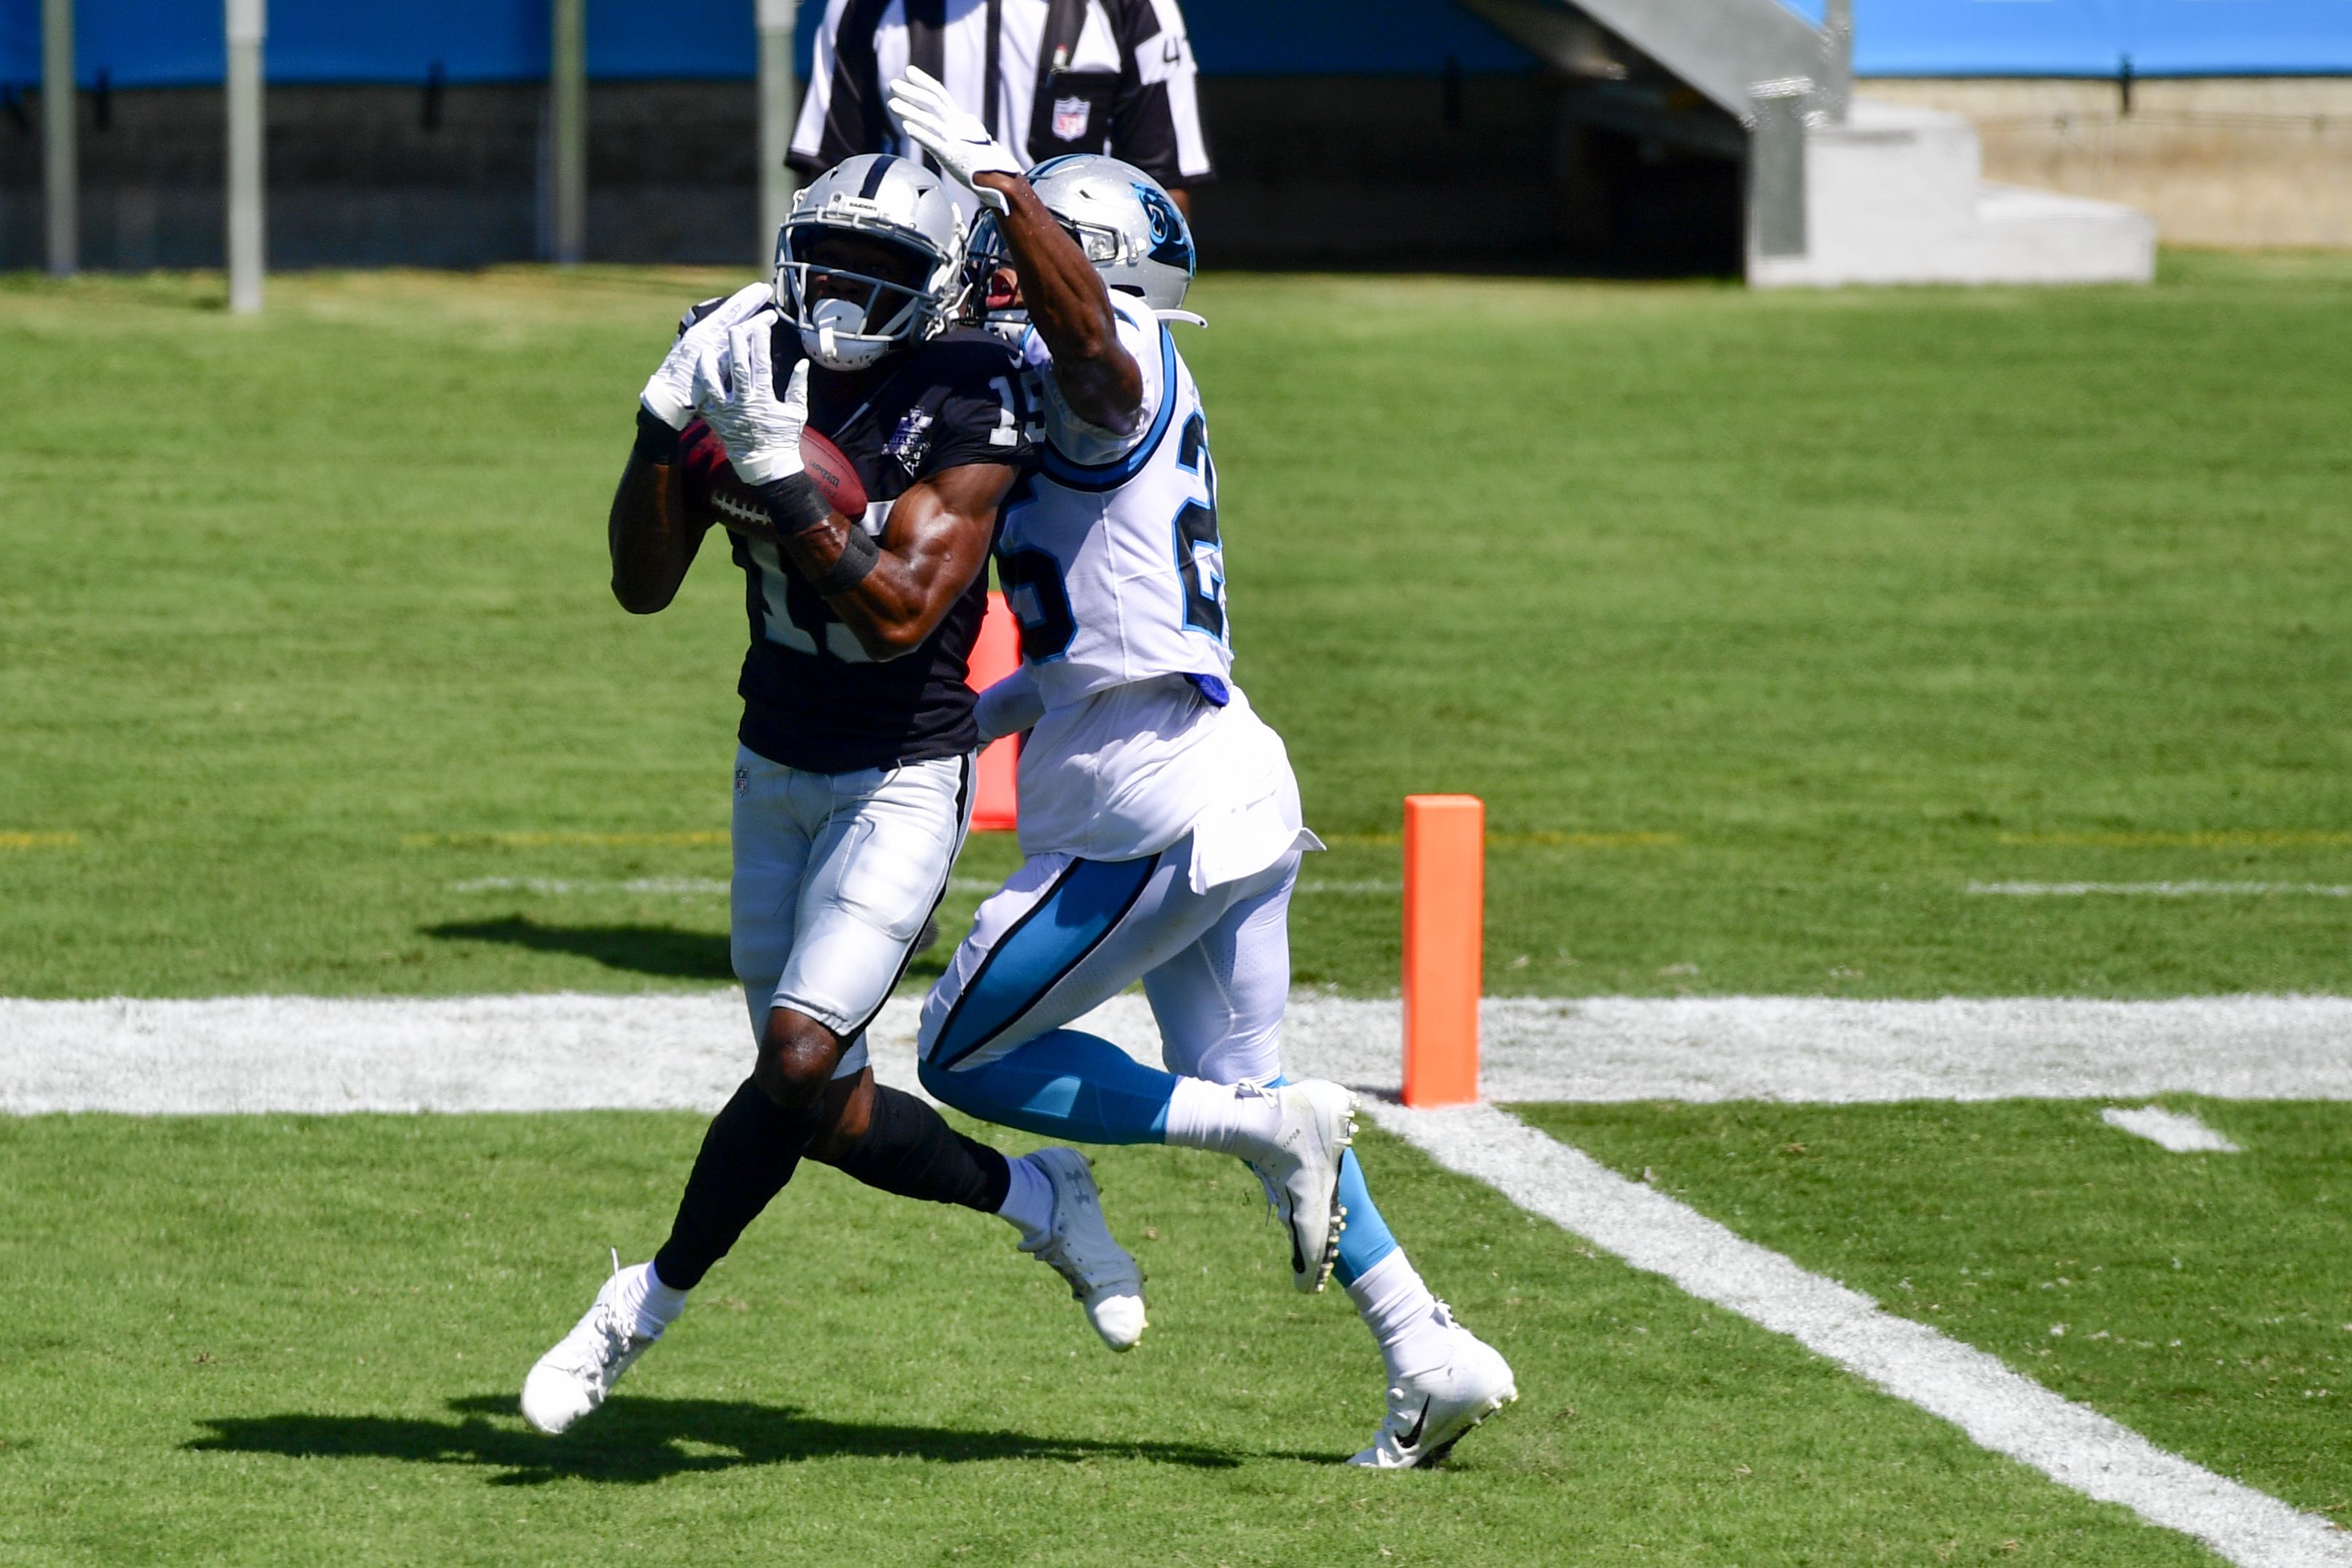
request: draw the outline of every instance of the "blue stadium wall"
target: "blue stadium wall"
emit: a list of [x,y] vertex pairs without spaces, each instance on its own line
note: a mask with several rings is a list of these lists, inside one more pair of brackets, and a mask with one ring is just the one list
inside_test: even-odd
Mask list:
[[[1203,253],[1220,266],[1388,266],[1736,275],[1741,256],[1739,166],[1715,138],[1685,142],[1581,112],[1569,101],[1587,88],[1560,80],[1451,0],[1187,0],[1218,176],[1195,206]],[[549,0],[271,0],[268,47],[271,265],[477,267],[547,256],[551,243],[546,130]],[[741,263],[759,254],[753,0],[589,0],[589,255],[601,261]],[[222,0],[76,0],[83,262],[96,267],[217,267],[223,235]],[[1860,70],[1883,77],[2085,78],[2247,76],[2352,76],[2352,0],[1856,0]],[[0,270],[37,265],[42,249],[38,117],[23,94],[39,73],[38,0],[0,0]],[[803,61],[820,3],[803,5]]]
[[[1857,72],[1868,76],[2115,77],[2126,67],[2137,76],[2327,75],[2352,72],[2352,0],[1856,0]],[[1444,0],[1190,0],[1185,8],[1203,72],[1232,77],[1436,75],[1450,58],[1465,74],[1524,73],[1535,64],[1523,51]],[[541,79],[548,72],[548,0],[404,0],[397,5],[357,6],[345,0],[271,0],[267,59],[269,79],[285,83],[413,83],[436,70],[450,84]],[[752,0],[588,0],[590,74],[605,80],[746,78],[753,72]],[[78,0],[77,61],[83,86],[127,88],[217,84],[224,55],[222,0]],[[39,77],[39,0],[0,0],[0,88],[27,86]],[[808,30],[822,8],[803,6],[802,52],[805,67]],[[1818,20],[1819,0],[1795,7]]]

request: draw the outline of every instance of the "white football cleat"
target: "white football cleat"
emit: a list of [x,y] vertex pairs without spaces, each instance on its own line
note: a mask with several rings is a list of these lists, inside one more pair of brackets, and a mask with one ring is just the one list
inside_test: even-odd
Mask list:
[[636,1334],[635,1314],[620,1304],[620,1293],[626,1273],[616,1266],[585,1314],[529,1372],[522,1390],[520,1406],[527,1422],[544,1434],[557,1435],[602,1405],[618,1381],[658,1337]]
[[1118,1244],[1108,1229],[1100,1207],[1098,1188],[1087,1158],[1070,1148],[1050,1147],[1026,1156],[1046,1176],[1054,1193],[1051,1227],[1045,1238],[1021,1248],[1048,1264],[1068,1282],[1093,1328],[1113,1352],[1126,1352],[1136,1344],[1147,1327],[1142,1271],[1132,1256]]
[[1456,1323],[1442,1301],[1434,1307],[1453,1348],[1446,1363],[1430,1371],[1402,1379],[1388,1390],[1388,1412],[1371,1447],[1352,1457],[1349,1464],[1380,1469],[1425,1468],[1438,1465],[1465,1434],[1518,1397],[1512,1371],[1501,1354]]
[[1269,1091],[1279,1098],[1282,1120],[1275,1154],[1248,1162],[1265,1187],[1278,1215],[1291,1233],[1293,1285],[1302,1292],[1322,1291],[1336,1263],[1346,1212],[1339,1198],[1339,1162],[1353,1138],[1357,1096],[1334,1082],[1308,1079]]

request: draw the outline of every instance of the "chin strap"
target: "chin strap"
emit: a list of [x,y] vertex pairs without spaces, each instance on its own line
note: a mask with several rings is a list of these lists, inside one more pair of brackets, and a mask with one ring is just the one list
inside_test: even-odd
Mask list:
[[1153,309],[1152,314],[1162,322],[1185,324],[1204,329],[1209,326],[1205,319],[1194,313],[1180,309]]

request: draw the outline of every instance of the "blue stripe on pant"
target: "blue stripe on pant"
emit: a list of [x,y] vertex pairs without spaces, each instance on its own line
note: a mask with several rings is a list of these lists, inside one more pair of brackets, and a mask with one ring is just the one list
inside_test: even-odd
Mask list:
[[[973,1116],[1051,1139],[1115,1145],[1162,1143],[1176,1076],[1138,1062],[1108,1040],[1069,1028],[1048,1031],[980,1066],[954,1069],[1029,1010],[1106,938],[1146,888],[1159,863],[1155,857],[1126,862],[1074,861],[1051,891],[1003,936],[961,996],[919,1073],[925,1089],[940,1101]],[[1398,1247],[1364,1182],[1360,1164],[1351,1151],[1341,1158],[1339,1197],[1349,1214],[1336,1271],[1344,1286],[1362,1275]]]
[[1064,1028],[1045,1033],[982,1065],[956,1068],[1026,1013],[1106,938],[1146,888],[1160,864],[1158,857],[1119,862],[1073,861],[1053,887],[996,945],[958,999],[930,1052],[919,1065],[920,1081],[932,1096],[967,1113],[1041,1136],[1101,1144],[1160,1143],[1177,1078],[1137,1062],[1115,1044],[1082,1031]]

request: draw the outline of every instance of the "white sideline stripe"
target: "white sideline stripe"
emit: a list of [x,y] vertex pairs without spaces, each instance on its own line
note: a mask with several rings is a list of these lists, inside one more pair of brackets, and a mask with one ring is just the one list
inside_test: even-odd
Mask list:
[[2194,1115],[2170,1112],[2154,1104],[2135,1109],[2111,1107],[2101,1112],[2103,1123],[2156,1143],[2172,1153],[2214,1152],[2239,1153],[2239,1147],[2226,1136]]
[[619,880],[590,880],[540,877],[485,876],[449,883],[450,891],[464,894],[521,892],[540,895],[603,894],[616,893],[646,895],[688,896],[725,896],[730,890],[726,879],[711,878],[662,877]]
[[[1483,1005],[1484,1091],[1492,1100],[1845,1103],[2032,1097],[2131,1101],[2178,1092],[2235,1099],[2352,1099],[2352,998],[2245,996],[2137,1003],[2031,998],[1894,1002],[1800,998],[1489,999]],[[239,998],[208,999],[0,1000],[0,1113],[100,1110],[139,1113],[716,1108],[748,1069],[749,1023],[738,991],[726,990],[627,995],[544,994],[417,999]],[[1289,1071],[1378,1089],[1399,1082],[1401,1004],[1295,992],[1284,1036]],[[868,1037],[883,1081],[911,1088],[918,998],[902,995],[887,1006]],[[1141,997],[1129,994],[1081,1021],[1148,1061],[1159,1057],[1159,1037]]]
[[1965,890],[1969,894],[2036,897],[2105,895],[2168,897],[2302,895],[2352,899],[2352,884],[2326,884],[2304,883],[2194,881],[2139,883],[2097,882],[2043,883],[2027,882],[1969,883]]
[[[519,892],[549,896],[621,894],[677,896],[726,896],[731,889],[728,878],[665,877],[625,879],[573,879],[531,876],[483,876],[448,883],[450,891],[464,894]],[[951,892],[995,892],[1001,883],[984,879],[962,876],[949,879]]]
[[2325,1568],[2352,1564],[2352,1538],[2332,1524],[2157,1448],[2134,1432],[2010,1369],[1996,1357],[1877,1308],[1869,1299],[1744,1239],[1674,1199],[1624,1177],[1490,1104],[1415,1112],[1384,1101],[1367,1103],[1373,1118],[1450,1169],[1490,1184],[1516,1203],[1698,1297],[1786,1335],[1899,1397],[1958,1426],[1978,1445],[2028,1464],[2066,1487],[2198,1539],[2243,1568]]
[[[657,896],[726,896],[731,889],[727,878],[662,877],[625,879],[577,879],[538,876],[483,876],[450,883],[449,891],[460,894],[523,893],[540,896],[600,895],[618,894]],[[1308,880],[1298,882],[1295,891],[1301,894],[1381,894],[1400,893],[1402,883],[1393,880]],[[967,876],[952,876],[948,884],[952,892],[992,894],[1003,884],[993,880]]]
[[[1820,1103],[2031,1098],[2135,1100],[2177,1092],[2230,1099],[2352,1099],[2352,998],[2248,995],[2145,1001],[2011,998],[1891,1001],[1818,998],[1489,998],[1482,1005],[1482,1084],[1493,1101],[1771,1101]],[[1391,1086],[1399,1082],[1402,1021],[1399,1002],[1338,998],[1297,992],[1285,1030],[1285,1054],[1299,1070],[1359,1086]]]

